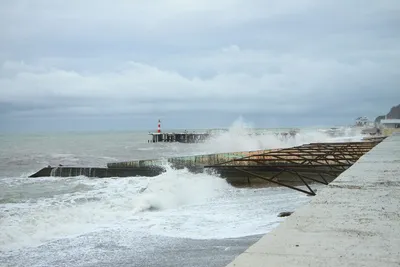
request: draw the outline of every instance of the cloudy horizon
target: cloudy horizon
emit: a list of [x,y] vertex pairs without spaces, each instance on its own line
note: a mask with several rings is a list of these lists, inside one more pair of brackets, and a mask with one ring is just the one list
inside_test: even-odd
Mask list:
[[291,0],[279,1],[268,0],[192,1],[170,0],[147,2],[123,1],[85,1],[15,0],[0,2],[0,65],[0,131],[36,131],[45,129],[60,130],[116,130],[153,128],[159,117],[171,128],[193,128],[228,127],[240,116],[256,127],[280,127],[351,124],[357,116],[367,116],[371,119],[388,112],[392,106],[400,104],[400,1],[364,1],[363,5],[350,1]]

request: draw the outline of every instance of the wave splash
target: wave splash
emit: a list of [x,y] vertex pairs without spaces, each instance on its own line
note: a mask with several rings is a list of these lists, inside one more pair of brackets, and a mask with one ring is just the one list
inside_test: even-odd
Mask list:
[[[150,211],[165,211],[199,203],[204,203],[219,196],[231,188],[224,179],[206,174],[194,174],[184,170],[175,170],[165,165],[168,171],[156,177],[137,177],[118,179],[107,178],[99,179],[90,179],[82,177],[68,178],[71,188],[77,188],[88,187],[87,191],[78,190],[74,193],[69,191],[65,194],[44,197],[32,203],[24,199],[10,203],[1,203],[0,208],[2,212],[0,238],[0,250],[8,250],[28,246],[37,246],[49,241],[79,235],[126,224],[136,224],[140,231],[140,222],[146,217],[146,213]],[[41,179],[36,182],[47,184],[46,179]],[[54,183],[54,178],[48,179]]]
[[348,127],[341,127],[337,129],[339,134],[336,136],[332,136],[329,132],[330,128],[315,128],[297,129],[297,134],[291,138],[289,134],[287,137],[283,137],[280,133],[289,132],[294,129],[257,129],[253,127],[251,123],[247,122],[242,118],[238,118],[226,131],[215,134],[212,138],[199,145],[199,150],[204,151],[204,153],[218,153],[244,151],[284,148],[302,145],[307,143],[320,142],[334,142],[355,141],[359,141],[366,135],[362,135],[360,130]]

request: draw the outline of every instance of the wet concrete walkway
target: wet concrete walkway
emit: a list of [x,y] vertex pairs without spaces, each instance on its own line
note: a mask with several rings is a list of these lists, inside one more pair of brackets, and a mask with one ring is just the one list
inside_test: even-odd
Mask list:
[[383,266],[387,267],[400,266],[400,133],[387,138],[358,160],[353,166],[343,173],[327,187],[319,191],[309,204],[297,210],[279,226],[271,232],[267,234],[227,266],[243,267],[247,266],[251,267],[268,266],[278,267],[329,266],[341,267],[350,266]]

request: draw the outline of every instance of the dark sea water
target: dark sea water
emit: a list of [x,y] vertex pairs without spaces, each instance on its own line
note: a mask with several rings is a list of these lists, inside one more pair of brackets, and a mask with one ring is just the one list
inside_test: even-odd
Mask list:
[[157,177],[138,177],[101,179],[82,177],[58,178],[54,177],[28,178],[30,174],[47,165],[104,166],[109,162],[137,159],[147,159],[173,156],[286,147],[310,142],[344,140],[360,140],[358,133],[347,132],[345,136],[333,138],[316,129],[301,129],[300,134],[293,140],[282,141],[273,134],[274,130],[263,130],[259,135],[249,136],[248,131],[240,127],[234,127],[228,132],[203,144],[148,143],[148,135],[144,132],[127,132],[0,135],[0,266],[205,266],[224,266],[283,220],[276,215],[283,211],[291,211],[308,202],[310,198],[300,193],[284,188],[241,189],[232,187],[221,178],[205,174],[194,174],[187,171],[170,169]]

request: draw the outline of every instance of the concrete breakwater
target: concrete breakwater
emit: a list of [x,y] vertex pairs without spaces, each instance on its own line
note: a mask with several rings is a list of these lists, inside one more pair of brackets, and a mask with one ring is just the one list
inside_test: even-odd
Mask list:
[[[352,165],[363,155],[384,139],[382,137],[358,142],[330,143],[313,143],[295,147],[280,149],[263,150],[190,156],[159,159],[140,160],[108,163],[106,168],[97,168],[66,166],[48,167],[42,169],[29,177],[53,176],[62,177],[84,175],[90,177],[121,177],[144,176],[156,176],[165,171],[165,163],[176,169],[186,168],[192,172],[202,172],[209,171],[219,175],[233,185],[242,186],[262,185],[269,186],[285,186],[309,194],[315,194],[308,183],[318,183],[327,184]],[[307,191],[293,187],[298,185],[305,185],[308,189]]]
[[160,166],[155,166],[144,168],[134,168],[136,169],[128,168],[123,168],[89,167],[60,166],[54,167],[48,166],[31,175],[30,178],[41,177],[66,177],[83,176],[96,178],[119,177],[145,176],[149,177],[156,176],[160,174],[166,170]]
[[165,159],[155,159],[139,160],[119,162],[108,163],[107,166],[109,168],[135,168],[155,166],[160,166],[167,163],[171,165],[174,168],[180,169],[183,168],[193,169],[202,168],[207,165],[213,165],[229,161],[233,159],[237,159],[248,156],[255,155],[262,153],[267,153],[275,150],[257,150],[255,151],[234,152],[228,153],[221,153],[189,156],[173,157]]
[[48,166],[31,175],[30,177],[42,177],[46,176],[63,177],[78,176],[83,175],[89,177],[96,177],[100,178],[107,177],[121,177],[144,176],[155,176],[160,174],[165,171],[164,165],[169,164],[172,168],[179,169],[186,168],[192,172],[203,172],[205,165],[212,165],[228,161],[229,160],[236,159],[255,154],[264,153],[273,150],[259,150],[255,151],[238,152],[228,153],[223,153],[202,155],[190,156],[175,157],[164,159],[150,159],[108,163],[106,167],[91,167],[59,166],[54,167]]

